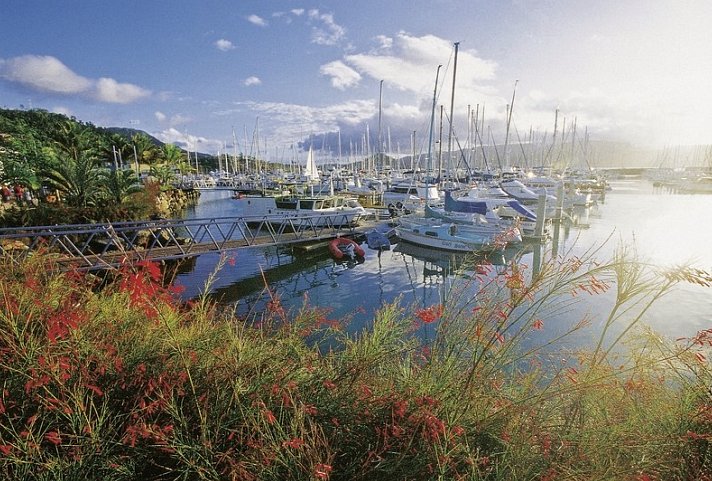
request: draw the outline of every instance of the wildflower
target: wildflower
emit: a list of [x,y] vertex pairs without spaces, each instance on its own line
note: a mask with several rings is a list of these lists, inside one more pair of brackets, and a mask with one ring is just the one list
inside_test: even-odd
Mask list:
[[542,330],[544,325],[543,321],[540,319],[536,319],[532,324],[532,328],[536,330]]
[[323,385],[326,389],[331,390],[336,388],[336,385],[330,380],[328,379],[323,381]]
[[268,424],[273,424],[276,422],[276,418],[272,412],[271,410],[266,410],[262,412]]
[[91,384],[86,384],[85,387],[90,390],[96,395],[99,397],[103,396],[104,393],[103,392],[99,387]]
[[304,440],[300,438],[294,438],[288,441],[284,441],[282,444],[283,447],[287,447],[295,449],[299,448],[305,444]]
[[179,295],[186,291],[186,286],[179,284],[173,284],[168,289],[172,294]]
[[460,426],[454,426],[451,431],[453,436],[462,436],[465,432],[464,428],[463,428]]
[[315,476],[319,479],[324,480],[328,480],[330,473],[333,469],[331,465],[320,463],[315,466]]
[[428,324],[432,323],[438,319],[442,314],[444,309],[442,305],[438,304],[424,309],[420,309],[415,313],[418,318],[424,323]]
[[44,436],[47,441],[55,445],[59,445],[62,443],[62,439],[60,434],[56,431],[49,431]]
[[313,416],[317,416],[318,411],[315,405],[311,404],[307,404],[305,405],[304,406],[304,412],[309,415]]
[[393,403],[393,417],[397,419],[404,417],[407,411],[408,407],[408,400],[399,400]]
[[0,453],[4,454],[2,455],[8,456],[12,451],[13,447],[12,445],[8,445],[0,444]]

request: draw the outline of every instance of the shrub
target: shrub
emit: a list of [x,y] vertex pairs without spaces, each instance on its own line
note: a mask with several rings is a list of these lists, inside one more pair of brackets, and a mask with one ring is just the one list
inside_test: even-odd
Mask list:
[[[36,256],[19,266],[5,259],[0,270],[0,475],[7,479],[287,479],[352,480],[429,479],[545,480],[562,479],[709,479],[710,404],[708,390],[709,372],[700,344],[709,344],[704,333],[689,341],[670,343],[652,335],[618,336],[639,322],[646,306],[679,280],[705,281],[704,273],[681,270],[655,274],[670,281],[663,286],[623,256],[604,266],[582,258],[545,267],[536,275],[528,275],[514,264],[495,274],[481,273],[484,286],[475,301],[452,293],[457,302],[409,311],[394,305],[383,306],[367,330],[350,336],[323,310],[304,306],[299,312],[285,312],[276,294],[258,319],[244,320],[221,316],[210,302],[181,303],[174,288],[165,286],[158,266],[148,263],[116,269],[108,283],[88,274],[56,271],[50,257]],[[562,307],[553,301],[572,292],[612,296],[613,309],[603,343],[564,362],[548,341],[535,345],[524,342],[547,328],[547,311]],[[413,334],[424,322],[438,326],[437,339],[423,346]],[[627,357],[613,348],[629,337],[635,344]],[[626,312],[628,322],[612,334],[620,312]],[[563,336],[582,326],[575,322]]]

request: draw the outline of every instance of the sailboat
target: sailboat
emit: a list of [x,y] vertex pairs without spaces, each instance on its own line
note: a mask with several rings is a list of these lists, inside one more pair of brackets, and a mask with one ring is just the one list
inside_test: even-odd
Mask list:
[[320,174],[319,174],[312,146],[311,145],[308,152],[306,164],[304,172],[304,179],[308,182],[312,182],[316,181],[320,179]]
[[[443,219],[422,217],[414,214],[409,214],[399,218],[399,225],[395,228],[399,239],[415,244],[436,249],[465,252],[471,252],[483,250],[499,250],[505,248],[508,240],[503,236],[499,230],[481,229],[477,226],[460,224]],[[430,137],[428,157],[428,172],[432,166],[431,154],[432,134],[437,96],[437,83],[441,66],[438,66],[431,114]],[[426,197],[426,206],[429,201]]]

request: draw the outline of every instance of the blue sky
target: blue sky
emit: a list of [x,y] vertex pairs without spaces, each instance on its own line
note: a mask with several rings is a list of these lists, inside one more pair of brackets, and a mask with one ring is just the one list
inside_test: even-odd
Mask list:
[[462,143],[467,135],[467,109],[485,108],[484,123],[493,138],[503,141],[506,110],[517,81],[513,119],[517,134],[525,138],[531,129],[541,135],[553,132],[555,111],[559,109],[559,126],[576,124],[580,136],[586,130],[591,139],[625,140],[639,146],[664,146],[712,143],[712,34],[709,29],[712,5],[708,0],[388,0],[330,1],[130,0],[4,0],[0,5],[0,106],[7,108],[38,108],[64,113],[99,126],[137,127],[167,142],[210,153],[233,148],[233,131],[240,151],[276,158],[290,155],[289,147],[312,135],[333,145],[340,131],[343,157],[352,146],[362,148],[367,126],[372,140],[377,136],[379,85],[383,79],[382,137],[391,139],[391,150],[410,151],[410,135],[414,130],[420,146],[426,140],[437,64],[443,64],[438,103],[450,111],[454,42],[459,42],[453,130]]

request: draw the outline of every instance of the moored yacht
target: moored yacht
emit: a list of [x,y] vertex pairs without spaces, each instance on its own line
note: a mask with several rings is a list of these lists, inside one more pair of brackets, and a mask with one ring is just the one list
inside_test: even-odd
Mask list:
[[265,196],[248,195],[236,199],[242,215],[246,217],[252,217],[256,219],[249,223],[256,224],[267,220],[273,224],[283,224],[287,219],[295,225],[355,225],[361,216],[365,215],[366,211],[356,198],[342,195],[314,196],[306,196],[302,197],[291,195]]

